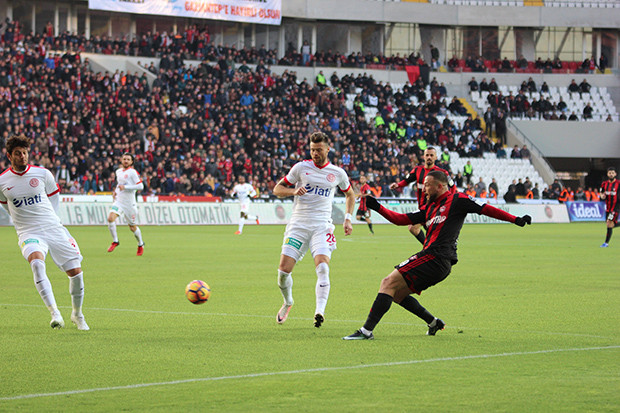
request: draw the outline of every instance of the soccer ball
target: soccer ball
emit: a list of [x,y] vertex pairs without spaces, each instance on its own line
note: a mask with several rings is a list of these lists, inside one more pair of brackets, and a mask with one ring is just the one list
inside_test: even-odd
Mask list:
[[201,304],[207,302],[210,297],[211,290],[209,286],[203,281],[199,280],[193,280],[186,286],[185,293],[188,300],[194,304]]

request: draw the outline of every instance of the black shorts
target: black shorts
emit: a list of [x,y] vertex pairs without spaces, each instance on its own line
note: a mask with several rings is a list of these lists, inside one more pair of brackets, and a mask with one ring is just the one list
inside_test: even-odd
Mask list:
[[370,211],[367,209],[358,209],[356,213],[356,217],[360,217],[364,219],[370,218]]
[[452,261],[448,259],[437,257],[430,253],[423,251],[412,256],[395,267],[400,273],[411,291],[419,295],[424,290],[444,280],[450,274],[452,265]]
[[611,211],[606,211],[606,219],[607,221],[611,221],[615,224],[613,225],[617,224],[618,220],[619,211],[617,210],[613,210]]

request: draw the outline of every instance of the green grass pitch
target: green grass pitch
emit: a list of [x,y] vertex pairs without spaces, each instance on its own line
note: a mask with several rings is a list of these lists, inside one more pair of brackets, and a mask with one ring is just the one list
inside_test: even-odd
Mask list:
[[[605,233],[604,223],[518,226],[510,225],[465,225],[460,237],[459,262],[445,281],[423,293],[419,301],[448,325],[434,337],[427,337],[424,323],[395,304],[375,330],[375,341],[342,341],[363,324],[381,281],[397,264],[421,248],[403,227],[377,226],[372,237],[365,225],[354,225],[354,235],[347,237],[337,228],[338,248],[331,263],[331,292],[323,328],[313,328],[315,275],[309,255],[293,272],[295,304],[285,325],[276,325],[275,316],[282,299],[275,279],[284,228],[279,226],[247,226],[242,236],[232,235],[237,227],[142,227],[146,255],[135,257],[136,243],[128,228],[119,226],[120,246],[112,254],[106,252],[110,239],[107,227],[70,227],[82,250],[86,290],[84,312],[92,331],[80,333],[70,322],[70,300],[66,277],[47,256],[47,271],[68,327],[52,331],[48,314],[34,288],[30,269],[20,253],[13,228],[0,228],[0,318],[0,411],[280,411],[284,412],[351,411],[498,411],[617,412],[620,405],[620,230],[616,230],[609,249],[599,248]],[[205,305],[193,305],[184,298],[184,286],[193,279],[204,279],[212,289],[211,299]]]

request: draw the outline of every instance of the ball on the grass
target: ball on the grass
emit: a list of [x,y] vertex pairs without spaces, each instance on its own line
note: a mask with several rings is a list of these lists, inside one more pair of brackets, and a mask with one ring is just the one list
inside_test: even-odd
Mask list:
[[198,280],[193,280],[186,286],[185,293],[188,300],[194,304],[201,304],[207,302],[210,297],[211,291],[210,287],[204,281]]

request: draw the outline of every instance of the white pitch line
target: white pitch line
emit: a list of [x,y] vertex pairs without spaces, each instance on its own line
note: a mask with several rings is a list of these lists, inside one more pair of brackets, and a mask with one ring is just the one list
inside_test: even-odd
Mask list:
[[472,355],[466,356],[437,358],[422,360],[414,360],[395,362],[378,363],[361,365],[292,370],[286,371],[256,373],[239,375],[197,378],[163,382],[143,383],[121,386],[104,387],[78,390],[72,390],[61,392],[39,393],[20,395],[0,398],[0,401],[18,400],[47,397],[61,396],[118,390],[125,390],[190,383],[216,381],[287,375],[348,370],[381,367],[387,367],[418,364],[448,361],[455,361],[531,355],[566,352],[589,351],[616,349],[620,349],[620,345],[612,346],[581,348],[555,349],[526,352],[516,352],[493,354]]
[[[90,307],[86,310],[101,311],[126,312],[149,314],[176,315],[207,316],[239,317],[252,318],[275,318],[271,315],[245,314],[218,313],[208,312],[181,312],[154,310],[124,309],[120,308],[106,308]],[[535,334],[593,338],[604,339],[613,339],[613,337],[576,333],[542,331],[520,330],[504,329],[503,331],[509,332]],[[423,324],[398,322],[382,321],[381,325],[411,326],[409,327],[426,326]],[[468,327],[449,325],[445,328],[452,329],[477,330],[493,330],[492,328],[476,327]],[[329,322],[340,323],[356,323],[363,324],[365,320],[355,320],[329,319]],[[0,306],[25,307],[41,307],[40,305],[30,304],[18,304],[0,303]],[[289,317],[288,320],[295,320],[314,321],[314,318],[294,317]],[[73,307],[63,306],[58,306],[59,309],[70,309]]]

